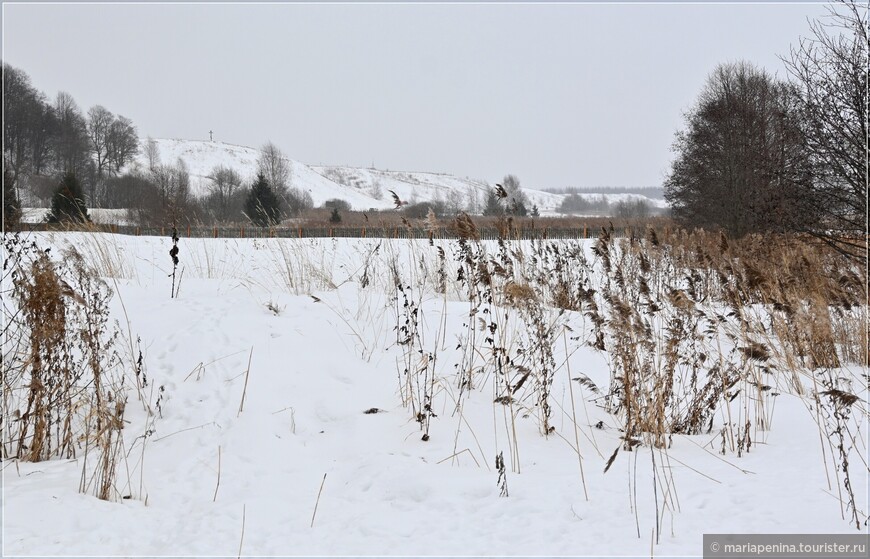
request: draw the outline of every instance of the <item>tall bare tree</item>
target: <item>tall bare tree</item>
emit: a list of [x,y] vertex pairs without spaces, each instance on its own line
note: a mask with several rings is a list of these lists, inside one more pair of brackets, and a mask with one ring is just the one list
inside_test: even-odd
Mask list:
[[188,216],[191,204],[190,183],[189,169],[183,159],[179,158],[175,164],[158,165],[151,175],[151,179],[154,183],[159,204],[152,204],[149,208],[151,214],[146,217],[140,217],[140,221],[169,225],[182,223]]
[[17,190],[21,175],[31,172],[33,164],[34,146],[34,131],[41,128],[43,116],[47,109],[42,93],[32,87],[29,76],[23,71],[3,63],[3,129],[4,167],[10,170],[12,183]]
[[40,91],[32,108],[32,126],[30,130],[29,155],[29,172],[38,175],[48,174],[51,158],[51,150],[54,138],[58,132],[58,124],[54,109],[46,100],[44,96]]
[[812,179],[804,196],[810,201],[812,213],[820,219],[808,223],[808,230],[841,251],[866,260],[866,237],[868,162],[868,56],[870,41],[868,34],[868,8],[866,2],[842,1],[829,9],[828,17],[811,21],[812,37],[801,38],[785,61],[791,76],[801,89],[801,109],[808,149],[812,163]]
[[215,216],[219,221],[226,221],[229,216],[230,203],[234,196],[241,190],[242,184],[241,176],[233,169],[222,165],[214,168],[208,177],[210,182],[209,191],[209,198],[212,203]]
[[110,130],[115,118],[111,112],[101,105],[97,105],[88,110],[88,118],[87,127],[91,149],[95,161],[98,177],[102,177],[109,164],[110,150],[109,146],[110,140]]
[[291,171],[289,161],[280,149],[273,143],[269,141],[261,147],[261,153],[257,161],[258,171],[263,174],[266,180],[273,190],[280,195],[288,188],[291,177]]
[[54,112],[57,122],[57,126],[52,148],[55,170],[62,174],[71,173],[77,176],[82,176],[89,160],[89,139],[86,121],[74,99],[69,93],[61,91],[57,94],[54,104]]
[[677,220],[687,227],[721,227],[736,237],[755,231],[792,230],[805,211],[805,202],[801,194],[809,175],[798,109],[798,95],[793,86],[777,80],[747,62],[719,65],[709,77],[696,105],[686,116],[686,129],[678,133],[674,148],[677,155],[665,184],[665,195]]
[[148,165],[148,171],[153,172],[160,164],[160,151],[157,142],[149,136],[146,141],[143,149]]
[[139,145],[136,129],[131,120],[123,116],[119,115],[110,123],[106,140],[108,156],[108,162],[115,173],[119,173],[124,166],[132,161],[133,157],[138,153]]

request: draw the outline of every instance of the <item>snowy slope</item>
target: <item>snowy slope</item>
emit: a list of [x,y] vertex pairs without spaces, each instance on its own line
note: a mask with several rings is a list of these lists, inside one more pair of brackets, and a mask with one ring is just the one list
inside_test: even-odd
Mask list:
[[[191,184],[194,195],[200,196],[206,194],[209,183],[207,178],[215,167],[222,165],[237,171],[246,183],[250,183],[257,171],[257,159],[261,153],[257,149],[218,142],[169,139],[154,139],[157,145],[161,163],[173,164],[180,159],[184,161],[191,176]],[[331,198],[341,198],[348,201],[354,209],[367,209],[373,207],[389,207],[393,204],[387,200],[377,201],[366,195],[344,187],[322,176],[303,163],[293,160],[288,160],[291,170],[291,186],[310,193],[316,206]],[[147,168],[148,163],[145,154],[141,151],[134,165],[142,169]],[[147,140],[140,140],[143,146]]]
[[[319,166],[313,168],[320,174],[348,187],[363,192],[371,193],[377,186],[384,193],[385,199],[391,198],[386,190],[392,190],[403,200],[411,203],[434,200],[447,202],[454,200],[463,207],[467,206],[471,196],[476,196],[479,202],[483,204],[491,185],[484,181],[438,173],[394,171],[347,167]],[[531,203],[537,205],[541,211],[547,212],[554,211],[564,196],[523,188]]]
[[[291,185],[311,194],[315,205],[321,205],[324,201],[334,198],[345,199],[357,211],[371,208],[386,209],[394,207],[392,197],[388,191],[392,190],[403,200],[411,203],[435,200],[452,201],[465,208],[473,195],[482,204],[491,185],[482,180],[437,173],[393,171],[339,166],[313,166],[288,158],[291,169]],[[220,142],[171,139],[154,139],[158,148],[160,161],[167,165],[182,159],[189,169],[194,195],[205,195],[209,182],[207,178],[215,167],[220,165],[235,169],[247,183],[255,176],[259,149]],[[542,214],[554,215],[564,195],[523,188],[532,205],[537,205]],[[142,150],[133,166],[142,169],[147,168],[148,162]],[[602,196],[613,203],[632,195],[610,194],[603,192]],[[662,206],[664,201],[647,199],[653,206]],[[141,139],[142,146],[149,140]]]

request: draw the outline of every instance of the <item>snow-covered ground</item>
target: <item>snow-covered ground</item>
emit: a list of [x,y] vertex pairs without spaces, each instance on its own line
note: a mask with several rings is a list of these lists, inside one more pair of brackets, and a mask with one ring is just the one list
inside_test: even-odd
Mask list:
[[[777,398],[771,429],[757,434],[750,452],[719,454],[719,435],[675,436],[669,449],[620,451],[606,474],[605,463],[622,443],[616,419],[602,410],[593,392],[569,379],[582,373],[599,386],[607,386],[607,356],[575,340],[590,328],[580,312],[559,317],[573,330],[559,330],[556,378],[551,393],[554,433],[544,438],[532,402],[517,402],[514,435],[506,406],[493,402],[494,376],[482,373],[472,391],[460,392],[455,374],[470,306],[450,290],[446,296],[418,286],[434,280],[439,245],[453,263],[457,243],[348,239],[183,239],[180,243],[183,272],[178,298],[170,299],[169,239],[80,233],[40,233],[32,236],[56,255],[70,245],[87,255],[116,293],[110,305],[126,337],[140,338],[150,390],[163,390],[162,416],[148,420],[136,397],[131,394],[123,436],[126,451],[115,487],[130,499],[108,502],[78,493],[81,461],[3,462],[3,554],[101,556],[371,555],[698,556],[703,533],[855,533],[843,517],[832,471],[826,473],[818,429],[804,399],[785,392]],[[405,352],[397,342],[397,304],[392,298],[391,263],[407,283],[411,304],[418,304],[423,346],[430,355],[412,362],[435,372],[429,441],[403,401]],[[867,512],[867,479],[859,464],[852,480],[859,507]],[[502,498],[495,458],[504,453],[508,496]],[[153,429],[141,451],[147,424]]]
[[[127,209],[112,209],[90,208],[88,213],[93,223],[101,224],[122,225],[127,225],[131,224]],[[26,223],[43,223],[47,220],[47,216],[51,211],[47,208],[36,208],[24,207],[22,210],[21,222]]]

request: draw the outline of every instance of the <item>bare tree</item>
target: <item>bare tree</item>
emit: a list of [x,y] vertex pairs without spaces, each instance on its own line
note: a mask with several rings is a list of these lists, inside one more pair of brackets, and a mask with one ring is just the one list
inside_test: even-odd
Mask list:
[[115,173],[119,173],[126,164],[132,161],[133,157],[138,153],[139,145],[136,129],[131,120],[125,117],[118,115],[109,126],[107,134],[106,143],[108,155],[107,159],[112,169]]
[[[481,212],[480,192],[477,186],[470,184],[466,187],[465,200],[465,210],[470,214],[480,214]],[[490,190],[487,185],[486,190]]]
[[266,180],[269,184],[279,196],[288,188],[291,177],[291,171],[289,161],[279,148],[270,141],[261,147],[261,153],[257,161],[258,171],[263,174]]
[[463,209],[463,195],[461,191],[457,189],[449,189],[446,195],[445,210],[449,215],[458,215]]
[[285,206],[287,215],[292,216],[297,216],[303,212],[310,209],[314,206],[312,197],[310,192],[304,191],[298,188],[287,188],[279,198]]
[[133,172],[114,177],[108,177],[104,180],[105,186],[105,191],[102,197],[103,208],[131,209],[135,210],[148,207],[150,203],[148,198],[154,198],[154,186],[147,174],[137,172]]
[[229,216],[230,203],[242,186],[242,180],[240,175],[233,169],[222,165],[214,168],[208,178],[211,183],[209,189],[209,197],[215,212],[215,217],[220,221],[226,221]]
[[697,104],[686,116],[686,129],[678,133],[674,148],[677,155],[665,184],[665,195],[677,220],[687,227],[720,227],[737,237],[753,231],[792,230],[805,209],[800,190],[809,177],[795,89],[745,61],[718,66],[709,77]]
[[47,173],[51,158],[51,150],[53,139],[58,131],[58,124],[54,109],[45,99],[43,94],[39,93],[31,112],[32,124],[30,131],[29,154],[29,171],[36,175],[42,175]]
[[800,88],[802,120],[805,124],[806,143],[812,164],[812,179],[804,195],[811,205],[812,214],[819,219],[808,223],[806,229],[841,251],[862,259],[866,259],[866,236],[868,156],[868,52],[870,48],[867,5],[848,0],[841,0],[838,7],[830,7],[827,18],[811,22],[812,37],[802,38],[785,60],[790,74]]
[[57,122],[57,132],[53,140],[52,152],[53,152],[55,170],[61,174],[72,173],[79,177],[83,175],[89,159],[89,139],[86,121],[74,99],[69,93],[61,91],[57,94],[54,105],[54,112]]
[[633,197],[629,199],[624,199],[617,202],[614,207],[615,216],[621,218],[644,218],[650,216],[650,207],[648,203],[642,199]]
[[144,152],[148,165],[149,171],[153,172],[160,164],[160,151],[157,142],[149,136],[144,146]]
[[3,129],[4,167],[11,172],[11,182],[17,190],[20,176],[31,171],[33,160],[33,131],[37,128],[45,110],[45,104],[42,94],[32,87],[29,76],[23,71],[3,63]]
[[158,165],[152,174],[152,178],[160,203],[154,209],[157,215],[148,216],[148,220],[152,222],[160,222],[167,225],[181,222],[185,216],[190,205],[190,180],[188,168],[185,162],[180,157],[174,165]]
[[291,167],[288,159],[274,143],[268,141],[261,149],[261,154],[258,160],[258,172],[263,175],[266,181],[280,200],[283,212],[290,216],[295,216],[308,209],[313,208],[313,201],[310,193],[290,187],[291,175]]
[[505,202],[506,213],[510,215],[525,216],[528,214],[528,198],[522,190],[519,179],[514,175],[510,174],[504,177],[502,185],[507,195]]
[[382,200],[384,195],[382,186],[381,181],[377,178],[373,178],[369,193],[371,197],[377,200]]
[[110,129],[114,119],[114,115],[103,106],[98,105],[91,108],[88,112],[88,119],[87,126],[91,148],[95,160],[98,176],[102,176],[109,160],[109,141]]

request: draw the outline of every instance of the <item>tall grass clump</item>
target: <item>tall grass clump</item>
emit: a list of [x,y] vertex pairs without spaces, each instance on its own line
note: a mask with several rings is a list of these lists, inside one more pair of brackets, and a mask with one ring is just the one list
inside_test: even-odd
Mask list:
[[79,458],[82,464],[81,489],[107,501],[120,496],[115,489],[116,470],[121,453],[126,397],[125,379],[116,347],[119,331],[110,325],[108,303],[114,293],[74,249],[65,250],[60,264],[51,259],[49,250],[42,250],[33,242],[27,243],[15,236],[5,236],[4,291],[3,388],[3,418],[0,436],[3,458],[35,462],[58,458]]
[[733,451],[740,457],[772,429],[775,399],[785,394],[803,400],[817,423],[825,457],[836,480],[845,519],[847,513],[858,528],[861,524],[851,483],[856,456],[861,459],[864,471],[868,470],[858,434],[867,419],[867,387],[867,271],[826,247],[792,236],[748,236],[735,241],[720,233],[698,231],[648,232],[646,237],[613,242],[605,230],[593,248],[602,273],[600,288],[605,320],[602,350],[607,353],[612,373],[606,406],[624,425],[625,450],[642,443],[661,447],[669,445],[674,434],[719,433],[722,453]]

